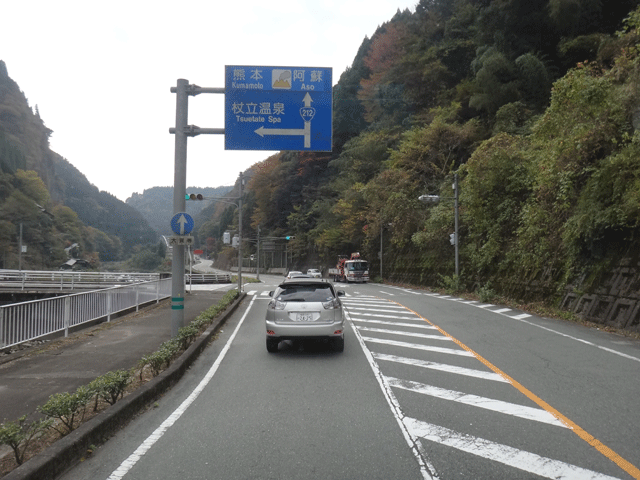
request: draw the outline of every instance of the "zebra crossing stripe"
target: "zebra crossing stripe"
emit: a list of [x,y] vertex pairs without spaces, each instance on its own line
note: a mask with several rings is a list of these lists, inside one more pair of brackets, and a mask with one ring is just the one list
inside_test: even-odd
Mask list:
[[468,376],[488,380],[504,383],[508,383],[508,381],[496,373],[483,371],[451,365],[398,356],[372,352],[372,356],[377,360],[394,362],[417,367],[426,368],[443,372]]
[[421,329],[436,330],[436,328],[423,322],[414,324],[390,321],[380,320],[367,319],[355,318],[351,316],[351,320],[359,323],[389,325],[399,327],[408,327]]
[[480,438],[458,432],[409,417],[404,417],[403,422],[409,431],[416,437],[454,448],[461,451],[483,458],[501,463],[548,479],[614,480],[616,478],[556,460]]
[[362,336],[362,339],[367,342],[382,344],[401,347],[435,352],[468,357],[473,357],[474,355],[464,350],[459,350],[447,348],[416,344],[405,342],[368,337]]
[[569,428],[548,412],[542,409],[524,406],[498,400],[441,388],[408,380],[403,380],[392,377],[385,377],[390,386],[441,399],[455,402],[521,418],[535,421],[565,428]]
[[451,341],[451,339],[447,337],[440,335],[428,335],[416,332],[403,331],[384,329],[380,328],[366,327],[359,326],[358,329],[361,331],[382,333],[389,334],[397,335],[401,335],[420,338],[434,340]]
[[412,320],[423,323],[421,319],[417,318],[416,316],[409,313],[408,312],[407,316],[402,316],[386,314],[366,313],[358,313],[357,316],[360,317],[377,317],[390,319],[407,320]]
[[366,304],[358,304],[352,303],[347,305],[349,309],[355,311],[373,311],[396,312],[406,312],[406,309],[402,307],[393,306],[371,305],[367,305],[368,308],[363,308]]

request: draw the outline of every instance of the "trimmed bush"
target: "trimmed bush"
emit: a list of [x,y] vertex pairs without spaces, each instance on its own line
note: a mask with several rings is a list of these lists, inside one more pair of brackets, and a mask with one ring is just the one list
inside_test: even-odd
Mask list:
[[53,428],[63,436],[74,430],[75,426],[76,420],[82,421],[86,411],[86,407],[93,397],[93,393],[88,386],[81,386],[72,394],[67,392],[51,395],[48,401],[43,405],[38,407],[38,411],[43,414],[48,418],[60,420],[60,425],[52,424]]
[[116,370],[118,371],[109,372],[97,378],[90,383],[88,387],[95,396],[95,400],[94,411],[97,411],[98,402],[101,398],[111,405],[115,404],[119,398],[123,396],[125,391],[131,380],[132,375],[131,371],[125,370]]
[[31,422],[26,422],[27,415],[24,415],[15,422],[5,422],[0,425],[0,444],[8,445],[12,448],[17,464],[21,465],[24,461],[26,451],[32,441],[40,437],[53,423],[53,419],[42,419]]

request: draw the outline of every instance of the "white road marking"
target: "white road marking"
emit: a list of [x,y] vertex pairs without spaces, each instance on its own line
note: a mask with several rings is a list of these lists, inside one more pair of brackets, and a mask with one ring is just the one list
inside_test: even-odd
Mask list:
[[426,339],[448,341],[452,341],[451,337],[447,337],[442,335],[428,335],[420,333],[414,332],[403,331],[384,329],[380,328],[364,327],[358,327],[359,331],[373,332],[390,334],[408,336]]
[[425,323],[419,323],[415,324],[398,322],[391,321],[379,320],[365,319],[355,318],[351,315],[351,320],[358,323],[375,324],[389,325],[393,326],[402,327],[400,326],[415,328],[433,330],[437,330],[436,327],[429,325]]
[[462,451],[521,470],[547,478],[557,480],[615,480],[615,478],[556,460],[552,459],[480,438],[456,432],[447,428],[423,422],[406,416],[403,421],[407,428],[414,436]]
[[489,372],[433,362],[397,356],[372,352],[373,357],[377,360],[388,361],[424,368],[456,374],[505,383],[510,383],[503,377],[493,372]]
[[231,336],[220,353],[218,357],[205,376],[194,390],[170,416],[125,460],[121,464],[108,478],[108,480],[121,480],[164,434],[182,415],[187,409],[197,398],[211,380],[216,372],[219,366],[229,350],[231,345],[250,310],[255,300],[255,296],[251,301],[248,307]]
[[490,310],[491,312],[496,313],[503,313],[511,311],[511,309],[507,308],[501,308],[503,309],[494,310]]
[[473,354],[465,350],[461,350],[430,346],[390,340],[367,337],[361,337],[368,342],[382,344],[401,347],[435,352],[469,357],[473,357]]
[[350,303],[347,307],[352,311],[384,311],[385,313],[390,312],[403,312],[407,313],[406,308],[398,306],[393,306],[371,305],[366,305],[367,308],[363,308],[366,306],[364,304],[360,304]]
[[565,428],[568,427],[548,412],[542,409],[524,406],[498,400],[446,389],[416,382],[392,377],[385,377],[390,386],[434,397],[509,415]]
[[379,313],[381,314],[373,313],[358,313],[357,315],[360,317],[378,317],[392,319],[405,320],[413,320],[417,322],[423,322],[425,321],[410,312],[406,312],[408,316],[402,316],[385,314]]

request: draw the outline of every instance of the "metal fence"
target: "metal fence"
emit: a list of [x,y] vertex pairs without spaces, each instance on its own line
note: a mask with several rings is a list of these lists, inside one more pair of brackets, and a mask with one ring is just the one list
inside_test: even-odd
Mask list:
[[231,283],[231,274],[227,273],[193,273],[185,275],[185,284],[196,284],[219,283]]
[[7,270],[0,270],[0,287],[13,290],[39,289],[58,290],[86,289],[101,288],[112,285],[121,285],[138,282],[158,280],[161,276],[157,273],[134,273],[100,272],[60,271]]
[[70,329],[84,323],[103,318],[110,322],[111,315],[135,307],[137,312],[140,305],[161,300],[171,296],[171,278],[162,279],[53,298],[0,306],[0,348],[4,348],[40,338],[53,333],[62,332],[67,336]]

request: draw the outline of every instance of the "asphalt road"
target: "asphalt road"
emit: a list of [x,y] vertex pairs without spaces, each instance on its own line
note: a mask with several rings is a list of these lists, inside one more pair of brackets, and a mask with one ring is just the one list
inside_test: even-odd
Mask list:
[[62,478],[71,479],[351,479],[504,479],[571,478],[575,479],[640,478],[640,451],[637,442],[640,432],[640,413],[636,407],[640,392],[640,342],[572,324],[529,316],[524,313],[424,292],[377,285],[343,285],[350,326],[345,335],[345,352],[337,353],[320,344],[305,344],[301,350],[283,342],[277,354],[266,353],[263,321],[268,295],[280,278],[264,276],[265,284],[247,284],[248,298],[182,381],[154,406]]

